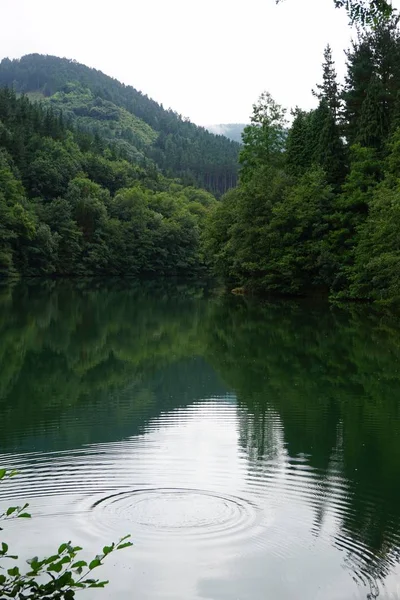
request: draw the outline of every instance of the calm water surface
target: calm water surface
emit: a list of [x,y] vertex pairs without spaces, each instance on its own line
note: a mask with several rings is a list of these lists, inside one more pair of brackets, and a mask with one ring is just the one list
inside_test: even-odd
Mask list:
[[[9,522],[1,538],[23,557],[52,552],[63,540],[82,545],[89,558],[119,536],[131,532],[135,547],[113,555],[99,574],[112,581],[104,591],[96,591],[95,599],[250,600],[400,598],[400,327],[393,319],[359,307],[344,309],[300,303],[266,303],[221,297],[200,287],[153,284],[96,284],[60,282],[0,288],[0,465],[21,470],[21,476],[0,485],[0,508],[27,499],[34,519]],[[94,595],[86,591],[81,596],[90,600]]]

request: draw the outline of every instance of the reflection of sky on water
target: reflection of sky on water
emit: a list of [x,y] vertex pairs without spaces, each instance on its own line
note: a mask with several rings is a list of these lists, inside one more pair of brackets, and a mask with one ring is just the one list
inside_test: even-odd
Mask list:
[[[10,461],[28,475],[9,483],[8,495],[17,487],[20,496],[31,497],[31,508],[38,517],[28,524],[23,523],[26,556],[38,551],[37,540],[43,537],[43,522],[47,527],[42,551],[47,552],[62,539],[71,537],[93,553],[105,542],[131,531],[135,546],[130,552],[111,559],[104,569],[104,576],[110,577],[111,583],[104,596],[128,598],[133,587],[140,592],[141,598],[251,598],[257,600],[268,598],[365,598],[368,588],[357,586],[351,578],[358,562],[347,558],[348,550],[340,553],[335,542],[341,522],[338,506],[346,507],[346,488],[338,475],[338,456],[334,460],[328,487],[322,487],[317,474],[307,466],[307,457],[290,458],[287,453],[282,425],[277,413],[267,411],[265,421],[265,453],[261,459],[248,454],[241,444],[244,427],[249,440],[253,440],[253,417],[234,404],[232,394],[229,398],[217,398],[165,413],[147,423],[144,433],[120,441],[86,446],[79,451],[2,457],[1,462]],[[179,489],[212,492],[215,498],[227,498],[238,498],[252,509],[241,524],[239,513],[216,535],[211,525],[214,516],[204,513],[204,505],[200,505],[200,526],[196,532],[196,504],[188,530],[183,524],[182,534],[176,535],[157,529],[157,521],[151,534],[130,516],[135,498],[118,512],[112,504],[105,510],[92,508],[97,501],[120,490],[127,492],[138,489],[163,490]],[[169,511],[173,526],[179,528],[179,516],[169,504],[159,516],[165,526]],[[22,524],[13,524],[6,536],[11,546],[20,538]],[[390,575],[386,582],[388,594],[396,592],[396,576]],[[323,515],[315,531],[316,513],[320,509]],[[57,495],[45,495],[55,490]],[[31,476],[34,471],[34,489]],[[150,514],[148,520],[158,517]]]
[[132,598],[132,591],[142,598],[238,598],[245,600],[272,598],[319,598],[336,600],[379,596],[388,600],[398,596],[400,532],[398,451],[400,389],[398,327],[355,308],[350,312],[291,304],[262,304],[236,298],[208,298],[197,288],[195,294],[139,284],[92,288],[63,282],[50,289],[18,286],[7,296],[0,319],[0,402],[2,413],[0,424],[1,463],[22,468],[21,477],[0,488],[0,499],[29,499],[35,518],[29,522],[8,524],[5,535],[19,546],[23,537],[25,556],[40,552],[51,552],[60,541],[72,538],[92,555],[118,535],[132,531],[135,548],[110,559],[103,572],[112,582],[103,597]]

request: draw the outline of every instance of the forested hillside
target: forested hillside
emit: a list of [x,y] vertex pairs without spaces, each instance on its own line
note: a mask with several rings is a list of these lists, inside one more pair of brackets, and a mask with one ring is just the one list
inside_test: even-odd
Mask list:
[[154,164],[168,177],[179,177],[189,184],[199,185],[217,195],[225,192],[237,183],[239,145],[221,135],[215,135],[183,118],[172,110],[166,110],[160,105],[132,87],[123,84],[99,71],[80,64],[75,61],[46,55],[32,54],[17,60],[3,59],[0,64],[0,85],[14,88],[16,92],[26,94],[33,100],[45,102],[57,109],[62,109],[64,117],[71,124],[113,142],[124,153],[125,157],[143,166]]
[[[321,81],[314,90],[319,105],[309,112],[295,107],[290,129],[283,109],[266,92],[254,106],[251,124],[245,127],[239,159],[240,179],[237,187],[229,190],[218,203],[211,194],[187,184],[194,180],[221,191],[235,183],[236,174],[228,175],[231,163],[226,162],[222,171],[212,171],[211,165],[220,165],[226,147],[236,154],[239,145],[200,129],[133,90],[98,72],[67,60],[33,55],[17,61],[3,60],[0,67],[0,83],[13,86],[0,91],[0,275],[137,275],[142,273],[192,275],[209,266],[231,286],[255,292],[300,295],[318,292],[335,298],[400,303],[400,37],[397,16],[379,19],[373,27],[362,30],[347,54],[347,73],[344,87],[338,84],[331,48],[325,47]],[[183,174],[183,182],[166,178],[161,172]]]
[[322,292],[337,298],[400,302],[400,39],[397,16],[379,19],[374,27],[363,31],[347,53],[347,75],[343,90],[338,84],[331,49],[327,46],[324,56],[322,81],[314,92],[318,99],[318,108],[308,112],[296,108],[293,112],[293,121],[288,134],[285,112],[266,92],[254,107],[252,122],[244,131],[240,183],[236,189],[228,192],[209,219],[206,236],[208,251],[213,260],[214,270],[232,285],[241,286],[248,290],[294,295]]
[[155,168],[139,166],[125,158],[119,146],[108,143],[104,138],[67,127],[64,116],[50,107],[31,102],[24,96],[18,98],[12,90],[4,88],[0,90],[0,276],[17,275],[136,275],[140,274],[175,275],[192,275],[202,269],[201,233],[208,209],[217,201],[210,193],[164,177]]

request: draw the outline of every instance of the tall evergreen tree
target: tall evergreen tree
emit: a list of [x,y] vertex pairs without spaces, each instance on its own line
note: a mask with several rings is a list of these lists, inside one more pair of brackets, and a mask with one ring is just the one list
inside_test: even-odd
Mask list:
[[254,174],[259,168],[283,165],[283,151],[285,143],[285,129],[286,125],[285,114],[285,110],[275,102],[270,93],[264,92],[260,97],[258,103],[253,105],[253,113],[251,119],[251,124],[244,129],[242,137],[243,141],[243,148],[240,154],[239,161],[241,165],[241,181],[246,182],[253,177]]
[[328,183],[338,190],[346,175],[346,154],[344,144],[340,134],[340,130],[330,109],[326,101],[322,100],[319,106],[313,115],[312,122],[312,137],[316,142],[314,148],[314,162],[322,167],[326,174]]
[[374,75],[371,79],[367,89],[366,96],[362,106],[359,123],[359,127],[356,140],[362,145],[374,148],[377,150],[382,150],[389,134],[390,128],[390,116],[387,105],[384,100],[385,96],[385,90],[381,79]]
[[383,148],[387,138],[392,128],[392,122],[396,116],[396,109],[400,87],[400,36],[398,28],[398,17],[393,16],[389,19],[381,19],[376,22],[373,28],[362,32],[350,51],[347,52],[348,70],[343,98],[345,103],[345,133],[349,145],[359,142],[366,144],[371,144],[376,148]]
[[289,174],[297,177],[302,175],[310,168],[312,161],[313,150],[310,136],[311,132],[310,123],[312,113],[308,113],[296,107],[292,114],[294,118],[286,140],[286,151],[285,155],[286,161],[286,167]]
[[324,51],[323,73],[322,84],[317,84],[317,91],[313,91],[313,93],[320,101],[325,100],[335,120],[338,118],[339,111],[341,106],[339,88],[337,81],[337,75],[335,67],[335,63],[332,56],[332,49],[328,43]]

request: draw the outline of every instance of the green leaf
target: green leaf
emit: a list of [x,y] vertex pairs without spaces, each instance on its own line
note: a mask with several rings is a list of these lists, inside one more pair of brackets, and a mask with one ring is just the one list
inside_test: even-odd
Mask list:
[[16,577],[20,575],[19,569],[18,567],[14,567],[7,570],[8,575],[12,577]]
[[0,469],[0,480],[4,478],[5,477],[7,472],[6,469]]
[[58,554],[62,554],[67,549],[68,545],[67,543],[64,543],[60,545],[58,549]]
[[4,542],[2,542],[2,553],[5,554],[8,550],[8,545]]
[[9,516],[14,513],[14,512],[18,510],[19,507],[9,507],[6,512],[6,515]]
[[31,518],[31,515],[30,514],[25,512],[25,513],[20,514],[19,513],[18,518]]
[[87,562],[82,560],[80,561],[78,561],[71,565],[71,569],[86,567],[87,566]]
[[94,558],[89,564],[89,569],[91,570],[98,567],[102,564],[101,562],[98,558]]
[[112,546],[104,546],[103,549],[103,554],[106,556],[112,552],[114,550],[115,544],[110,545]]
[[5,575],[0,575],[0,585],[4,584],[6,580],[6,579]]
[[99,581],[101,582],[96,582],[89,585],[89,588],[103,588],[110,582],[108,581]]
[[62,566],[61,562],[57,562],[50,565],[46,570],[50,572],[53,571],[57,573],[61,572],[63,564]]
[[59,556],[58,554],[52,556],[48,558],[47,557],[44,563],[45,564],[47,565],[52,563],[57,560],[58,560]]
[[126,542],[117,546],[117,550],[120,550],[128,547],[132,547],[133,545],[133,543],[131,542]]

